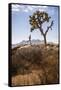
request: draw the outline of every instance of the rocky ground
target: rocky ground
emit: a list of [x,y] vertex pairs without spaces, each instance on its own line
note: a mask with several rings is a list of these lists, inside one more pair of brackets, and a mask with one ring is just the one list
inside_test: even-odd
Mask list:
[[22,86],[27,85],[38,85],[53,84],[58,84],[59,82],[59,46],[54,44],[49,44],[45,47],[44,45],[28,45],[21,47],[17,47],[19,48],[12,49],[12,53],[11,57],[12,59],[10,60],[12,60],[10,64],[11,65],[10,68],[11,66],[10,70],[11,76],[12,86],[19,86],[20,84],[20,86],[24,85]]

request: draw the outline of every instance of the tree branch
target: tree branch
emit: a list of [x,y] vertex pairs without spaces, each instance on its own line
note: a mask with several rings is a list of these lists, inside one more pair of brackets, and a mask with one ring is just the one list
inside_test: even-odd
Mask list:
[[39,28],[42,35],[44,36],[44,33],[42,28],[41,27]]
[[46,31],[45,34],[46,35],[50,28],[52,31],[53,22],[54,21],[52,21],[50,26],[48,26]]

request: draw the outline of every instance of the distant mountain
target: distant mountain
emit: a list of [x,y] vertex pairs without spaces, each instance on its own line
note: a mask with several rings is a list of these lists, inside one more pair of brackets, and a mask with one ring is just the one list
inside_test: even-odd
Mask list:
[[[32,45],[37,44],[35,45],[40,44],[44,42],[38,39],[37,40],[33,39],[34,40],[31,40]],[[29,43],[31,42],[27,41],[24,40],[20,43],[24,45],[27,44],[31,44]]]
[[[17,47],[21,45],[22,46],[23,45],[27,45],[31,43],[28,41],[23,40],[22,42],[16,44],[12,44],[12,48]],[[45,42],[38,39],[37,40],[33,39],[34,40],[31,40],[32,45],[36,45],[43,44]]]

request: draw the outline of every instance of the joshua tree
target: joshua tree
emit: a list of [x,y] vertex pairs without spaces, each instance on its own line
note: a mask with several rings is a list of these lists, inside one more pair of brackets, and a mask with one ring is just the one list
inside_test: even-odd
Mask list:
[[31,32],[34,30],[38,29],[40,31],[44,38],[44,42],[46,46],[47,43],[46,38],[47,32],[51,29],[52,31],[53,21],[51,21],[51,23],[48,27],[47,25],[47,30],[46,28],[45,33],[42,27],[44,22],[45,24],[45,22],[48,23],[49,22],[51,18],[48,14],[49,13],[37,11],[35,13],[34,12],[32,16],[29,16],[30,20],[29,18],[29,22],[31,26]]

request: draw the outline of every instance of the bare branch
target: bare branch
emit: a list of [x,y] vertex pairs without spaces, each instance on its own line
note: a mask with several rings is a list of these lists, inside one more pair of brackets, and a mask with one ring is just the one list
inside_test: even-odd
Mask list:
[[54,21],[52,21],[50,26],[48,26],[46,31],[45,34],[46,35],[50,28],[52,31],[53,22]]

